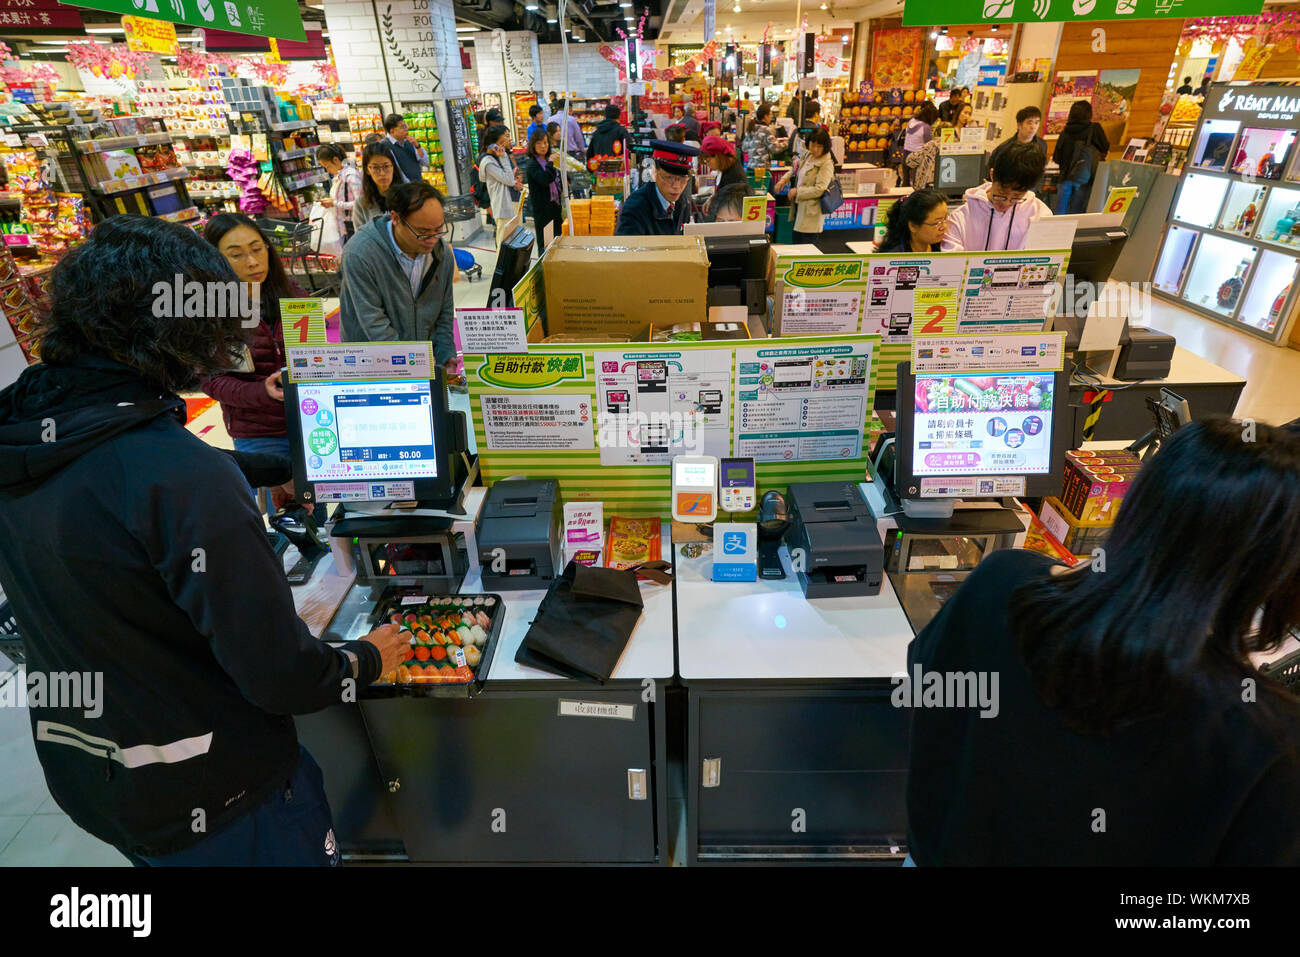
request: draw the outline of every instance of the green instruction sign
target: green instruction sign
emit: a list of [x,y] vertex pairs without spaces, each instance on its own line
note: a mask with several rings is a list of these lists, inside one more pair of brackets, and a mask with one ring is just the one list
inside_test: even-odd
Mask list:
[[305,41],[305,32],[296,0],[82,0],[64,5],[157,19],[199,27],[294,41]]
[[1175,19],[1237,15],[1259,15],[1263,8],[1263,0],[905,0],[903,26],[941,26],[951,24],[1059,22],[1064,21],[1115,21],[1169,18]]

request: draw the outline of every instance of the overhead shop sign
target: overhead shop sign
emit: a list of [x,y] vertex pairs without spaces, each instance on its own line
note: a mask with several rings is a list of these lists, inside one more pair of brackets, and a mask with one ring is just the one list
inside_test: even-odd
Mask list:
[[73,8],[62,6],[55,0],[0,0],[0,28],[8,28],[7,32],[33,33],[38,32],[81,32],[83,28],[81,14]]
[[128,49],[132,51],[175,55],[177,51],[177,37],[174,25],[171,22],[136,16],[123,16],[121,20]]
[[903,21],[905,27],[957,24],[1058,22],[1063,21],[1114,21],[1171,18],[1177,19],[1237,15],[1259,15],[1263,9],[1263,0],[906,0]]
[[94,9],[126,15],[146,17],[203,28],[212,28],[253,35],[298,41],[306,39],[297,0],[82,0],[65,6]]

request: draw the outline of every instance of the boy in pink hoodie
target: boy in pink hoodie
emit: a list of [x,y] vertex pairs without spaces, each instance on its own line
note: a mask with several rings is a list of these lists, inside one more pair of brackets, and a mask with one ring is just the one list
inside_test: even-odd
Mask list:
[[1023,250],[1030,223],[1053,214],[1048,206],[1035,196],[1031,188],[1043,174],[1045,158],[1032,144],[1014,144],[1000,155],[991,171],[992,181],[966,191],[963,204],[951,213],[942,247],[946,251]]

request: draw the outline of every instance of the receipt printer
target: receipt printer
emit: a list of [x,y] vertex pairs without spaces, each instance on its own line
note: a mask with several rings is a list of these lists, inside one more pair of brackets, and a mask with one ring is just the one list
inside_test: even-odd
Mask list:
[[561,570],[560,557],[561,502],[557,481],[505,480],[496,482],[488,489],[475,529],[483,591],[546,589]]
[[791,559],[807,599],[877,595],[881,589],[883,574],[883,545],[872,516],[857,484],[852,482],[794,483],[789,488],[790,525],[785,536]]
[[1125,328],[1125,334],[1122,338],[1114,371],[1114,378],[1122,381],[1162,379],[1169,377],[1176,342],[1174,336],[1149,328],[1133,326]]

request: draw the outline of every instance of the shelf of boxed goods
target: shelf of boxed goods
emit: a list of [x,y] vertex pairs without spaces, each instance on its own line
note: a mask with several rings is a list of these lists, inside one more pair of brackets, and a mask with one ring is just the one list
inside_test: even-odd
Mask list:
[[329,179],[329,174],[322,170],[310,172],[298,177],[281,176],[286,189],[294,191],[324,182]]
[[316,145],[307,147],[284,151],[275,151],[273,154],[275,158],[283,161],[315,155],[317,149]]
[[185,178],[188,174],[188,170],[182,166],[177,168],[124,177],[120,179],[93,183],[92,188],[101,193],[109,195]]
[[74,141],[76,147],[82,154],[149,145],[171,144],[173,140],[173,135],[167,132],[159,132],[150,134],[140,134],[110,138]]
[[273,132],[289,132],[316,126],[318,121],[312,120],[299,120],[282,123],[269,123],[269,129]]
[[201,217],[201,212],[196,207],[191,206],[170,213],[158,214],[156,218],[163,219],[175,223],[185,223]]

